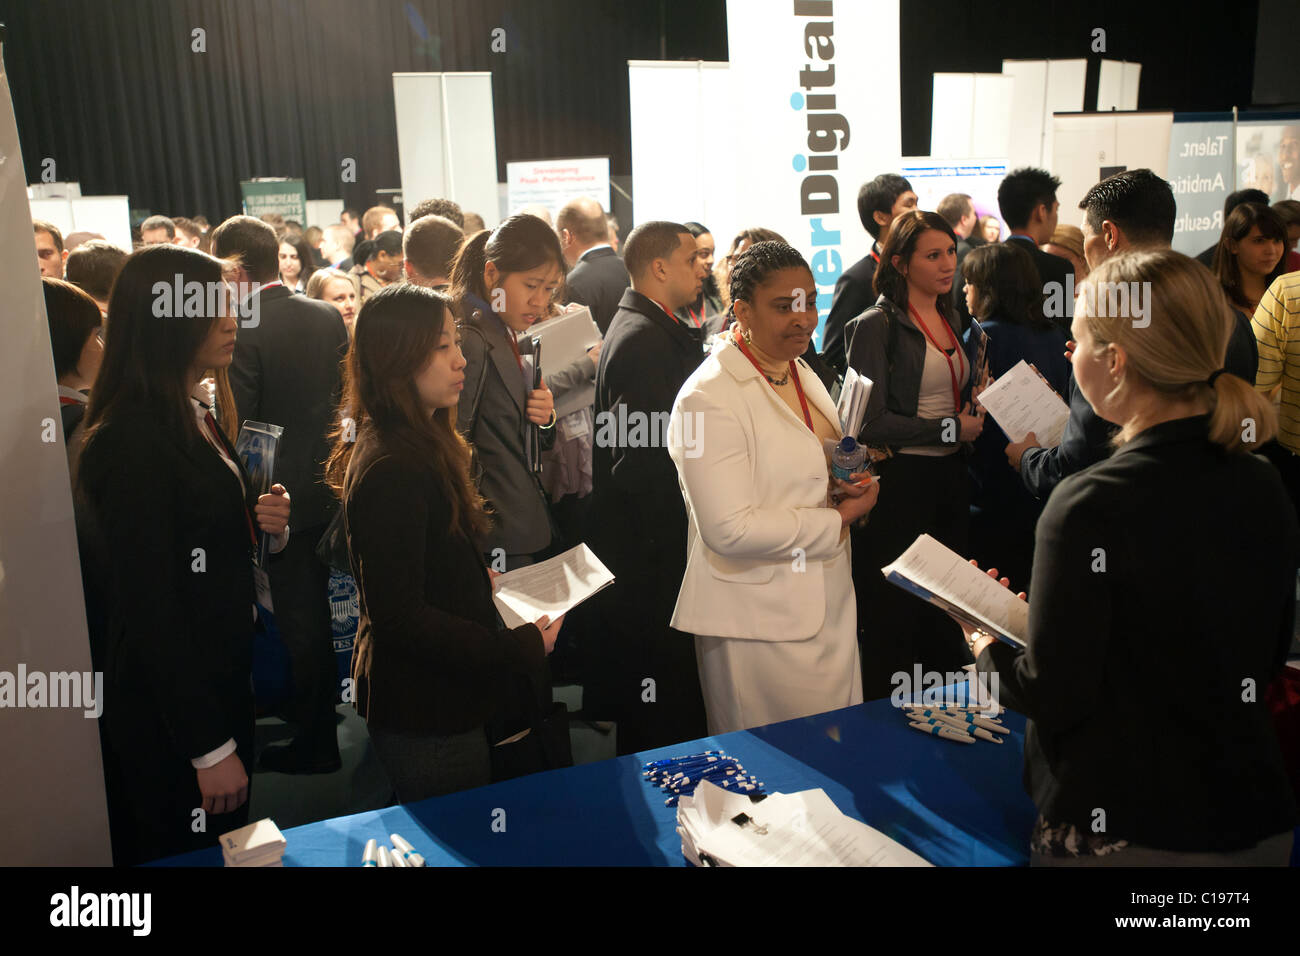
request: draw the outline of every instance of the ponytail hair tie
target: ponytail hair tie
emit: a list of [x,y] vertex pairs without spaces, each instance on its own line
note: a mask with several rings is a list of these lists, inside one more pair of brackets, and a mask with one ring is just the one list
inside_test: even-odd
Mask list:
[[1227,371],[1226,368],[1221,368],[1211,373],[1205,383],[1213,389],[1216,379]]

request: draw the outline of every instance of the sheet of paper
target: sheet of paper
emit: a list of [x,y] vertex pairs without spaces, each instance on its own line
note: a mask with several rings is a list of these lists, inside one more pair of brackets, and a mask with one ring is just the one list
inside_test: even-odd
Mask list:
[[984,626],[993,630],[1022,646],[1027,641],[1028,625],[1028,604],[982,571],[969,564],[967,560],[927,534],[922,534],[896,561],[881,570],[895,584],[894,575],[899,575],[955,607]]
[[614,576],[585,544],[580,545],[548,560],[505,573],[496,578],[495,603],[507,627],[517,627],[546,615],[553,620],[614,582]]
[[1027,362],[1021,360],[984,390],[979,399],[1012,442],[1020,442],[1031,430],[1044,447],[1055,447],[1060,444],[1069,414],[1069,406],[1039,375]]
[[[540,338],[544,347],[541,351],[543,380],[547,380],[586,355],[587,350],[601,341],[601,334],[588,309],[584,308],[552,317],[534,325],[523,336],[532,339]],[[557,417],[562,418],[594,402],[594,381],[590,386],[574,389],[565,395],[556,408]]]
[[873,383],[870,379],[860,375],[851,366],[846,372],[837,404],[837,409],[843,434],[856,438],[861,429]]

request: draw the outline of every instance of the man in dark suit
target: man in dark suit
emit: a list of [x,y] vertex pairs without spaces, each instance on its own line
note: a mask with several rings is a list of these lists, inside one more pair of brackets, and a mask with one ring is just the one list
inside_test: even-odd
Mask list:
[[959,268],[966,254],[979,245],[985,244],[983,238],[974,235],[978,217],[970,194],[954,193],[946,196],[937,204],[935,211],[948,222],[957,238],[957,264]]
[[597,371],[593,463],[593,497],[589,544],[616,576],[616,583],[601,596],[601,612],[606,622],[606,639],[592,644],[593,665],[584,694],[584,709],[592,719],[612,718],[618,722],[618,753],[623,754],[705,736],[707,729],[693,639],[669,626],[686,565],[687,518],[677,474],[667,449],[667,420],[678,391],[704,358],[701,329],[678,320],[672,313],[695,300],[702,287],[696,267],[696,242],[684,225],[651,221],[635,228],[623,246],[633,285],[623,295],[604,342]]
[[264,752],[261,763],[264,769],[293,773],[332,772],[340,767],[334,708],[337,684],[327,593],[329,570],[314,551],[338,503],[323,482],[322,469],[331,445],[327,434],[335,422],[340,385],[339,364],[347,348],[348,336],[339,313],[331,305],[293,293],[278,282],[278,243],[270,226],[250,217],[237,215],[213,231],[213,253],[221,258],[239,256],[242,282],[262,284],[245,308],[252,311],[240,329],[229,375],[239,419],[279,425],[285,429],[276,449],[275,478],[287,486],[292,497],[289,544],[268,565],[275,621],[291,660],[294,687],[291,711],[298,733],[291,745]]
[[836,283],[831,308],[823,332],[821,356],[826,365],[842,376],[847,367],[847,343],[845,333],[846,325],[877,301],[873,280],[881,249],[887,238],[890,226],[896,217],[917,207],[917,198],[908,181],[897,174],[881,174],[862,186],[858,195],[857,204],[860,220],[873,241],[870,253],[842,273]]
[[[1148,249],[1167,249],[1172,242],[1177,205],[1170,184],[1146,168],[1121,172],[1099,183],[1086,194],[1079,207],[1084,210],[1084,251],[1090,270],[1095,270],[1109,257],[1125,251]],[[1110,456],[1114,425],[1097,416],[1071,376],[1068,399],[1070,414],[1061,443],[1053,448],[1041,448],[1032,432],[1020,442],[1007,445],[1006,455],[1032,494],[1045,501],[1062,479]],[[1253,383],[1257,358],[1250,326],[1239,319],[1229,340],[1225,362],[1226,371]]]
[[[1268,197],[1266,193],[1256,188],[1248,188],[1230,193],[1225,199],[1222,218],[1225,223],[1231,212],[1239,205],[1246,202],[1268,205]],[[1212,271],[1214,256],[1220,241],[1216,239],[1214,243],[1195,257],[1200,262]]]
[[628,270],[609,242],[609,226],[604,211],[594,199],[584,197],[571,200],[560,210],[556,224],[566,260],[571,270],[566,278],[569,301],[587,306],[602,334],[607,332],[624,292],[631,283]]

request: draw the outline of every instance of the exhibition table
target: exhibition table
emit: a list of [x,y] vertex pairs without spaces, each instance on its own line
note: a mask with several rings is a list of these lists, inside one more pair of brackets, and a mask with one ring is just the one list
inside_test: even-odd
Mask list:
[[[920,734],[887,699],[745,731],[725,734],[629,756],[537,774],[411,804],[340,817],[286,830],[285,866],[360,866],[368,838],[387,844],[390,833],[402,835],[432,865],[503,865],[684,866],[673,808],[665,807],[665,796],[641,777],[644,761],[720,748],[741,761],[772,793],[822,788],[843,812],[869,824],[939,866],[1027,865],[1029,838],[1036,811],[1020,784],[1025,718],[1008,710],[1001,719],[1011,729],[1004,744],[962,744]],[[221,866],[221,850],[213,848],[157,861],[164,866]]]

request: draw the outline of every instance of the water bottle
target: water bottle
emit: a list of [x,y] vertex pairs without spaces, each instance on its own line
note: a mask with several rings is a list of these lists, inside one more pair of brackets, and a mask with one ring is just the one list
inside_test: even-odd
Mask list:
[[845,436],[836,446],[831,456],[831,473],[834,478],[845,481],[851,480],[849,475],[862,472],[866,458],[866,448],[858,443],[852,436]]

